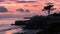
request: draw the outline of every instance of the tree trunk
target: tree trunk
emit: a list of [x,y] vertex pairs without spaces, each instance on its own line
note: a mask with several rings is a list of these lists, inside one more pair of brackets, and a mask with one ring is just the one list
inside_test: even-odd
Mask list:
[[48,10],[48,15],[50,15],[50,10]]

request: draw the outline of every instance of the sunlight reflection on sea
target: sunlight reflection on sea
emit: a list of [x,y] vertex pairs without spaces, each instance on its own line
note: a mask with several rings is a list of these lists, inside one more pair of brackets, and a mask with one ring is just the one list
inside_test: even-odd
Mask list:
[[22,33],[22,30],[24,29],[17,27],[19,26],[13,26],[5,24],[5,25],[0,26],[0,34],[11,34],[18,33],[16,32]]

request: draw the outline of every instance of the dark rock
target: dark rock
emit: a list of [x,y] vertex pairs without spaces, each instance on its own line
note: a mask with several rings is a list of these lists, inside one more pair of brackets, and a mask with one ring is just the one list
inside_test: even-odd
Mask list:
[[18,33],[13,33],[16,34],[22,34],[24,33],[20,33],[16,32]]
[[[43,30],[46,29],[49,26],[49,24],[57,23],[57,22],[60,22],[60,16],[57,16],[57,14],[56,15],[55,14],[52,14],[47,16],[34,16],[30,18],[30,20],[26,20],[26,21],[17,21],[15,22],[15,25],[26,25],[26,27],[23,27],[27,29],[42,29]],[[60,14],[59,14],[60,15]],[[55,16],[54,16],[55,15]],[[56,16],[56,17],[55,17]]]
[[35,34],[60,34],[60,22],[56,22],[56,23],[49,24],[47,28]]
[[17,21],[16,20],[15,25],[26,25],[28,22],[28,20],[24,20],[26,21]]

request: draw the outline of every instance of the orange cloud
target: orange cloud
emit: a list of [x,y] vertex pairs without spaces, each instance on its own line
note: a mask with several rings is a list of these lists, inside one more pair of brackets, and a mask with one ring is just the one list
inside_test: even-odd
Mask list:
[[[54,3],[55,6],[53,6],[57,8],[58,11],[60,8],[59,1],[58,0],[54,1],[56,0],[37,0],[37,2],[31,3],[16,3],[15,1],[7,0],[4,2],[2,3],[4,4],[0,3],[0,6],[5,6],[7,8],[9,8],[7,9],[11,12],[9,13],[18,13],[16,14],[20,13],[16,11],[16,9],[21,8],[25,10],[25,9],[29,9],[31,12],[33,11],[37,12],[35,11],[40,12],[46,4],[44,3],[50,2]],[[8,2],[12,4],[7,4],[5,3],[9,3]],[[57,1],[59,2],[56,2]]]

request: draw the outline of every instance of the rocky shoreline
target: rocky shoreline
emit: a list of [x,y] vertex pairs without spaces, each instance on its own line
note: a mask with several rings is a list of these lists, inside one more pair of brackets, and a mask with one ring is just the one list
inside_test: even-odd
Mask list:
[[[60,31],[60,29],[58,29],[58,28],[60,28],[59,26],[60,26],[60,13],[59,14],[54,13],[54,14],[51,14],[47,16],[33,16],[32,18],[30,18],[30,20],[26,20],[26,21],[17,21],[15,23],[16,26],[25,25],[25,27],[23,27],[24,29],[35,29],[36,30],[36,29],[40,29],[40,30],[46,31],[45,33],[51,33],[52,34],[51,32],[53,31],[53,33],[56,33],[56,31],[55,31],[57,26],[57,27],[58,30],[57,31],[59,30]],[[55,29],[55,30],[52,29]],[[51,28],[51,29],[50,29]],[[48,32],[47,32],[48,31]],[[41,33],[41,32],[40,33]]]

